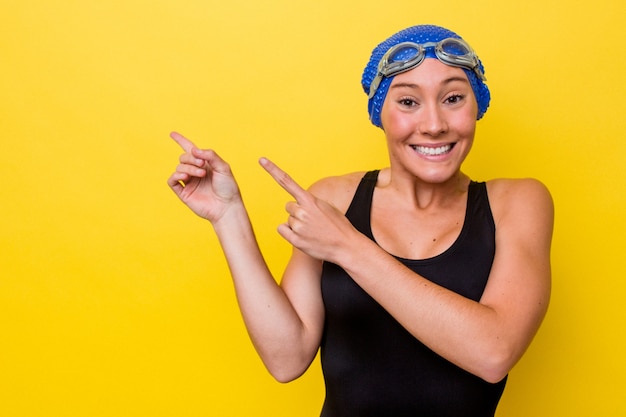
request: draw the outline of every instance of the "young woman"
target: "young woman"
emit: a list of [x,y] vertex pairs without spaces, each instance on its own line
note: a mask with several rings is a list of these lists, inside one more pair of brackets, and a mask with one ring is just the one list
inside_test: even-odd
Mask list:
[[175,194],[198,215],[211,222],[228,261],[242,313],[254,346],[271,374],[279,381],[290,381],[304,373],[320,348],[327,393],[321,416],[493,416],[509,372],[528,347],[547,310],[550,292],[550,250],[553,221],[553,204],[548,191],[540,182],[530,179],[498,179],[476,183],[460,170],[473,144],[476,122],[486,112],[490,99],[481,62],[471,48],[454,33],[441,27],[422,25],[403,30],[375,47],[362,79],[372,123],[382,128],[388,144],[389,168],[323,179],[305,191],[271,161],[261,158],[261,166],[296,199],[287,204],[288,220],[277,230],[295,249],[278,286],[261,256],[240,192],[228,164],[212,150],[201,150],[176,132],[171,136],[184,150],[177,168],[167,182]]

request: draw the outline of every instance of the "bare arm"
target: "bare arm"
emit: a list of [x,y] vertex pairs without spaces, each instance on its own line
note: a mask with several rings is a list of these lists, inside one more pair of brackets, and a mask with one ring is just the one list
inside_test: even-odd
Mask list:
[[[547,310],[550,293],[550,244],[552,232],[553,210],[551,198],[543,186],[536,182],[524,180],[513,184],[499,184],[495,194],[507,193],[498,197],[497,214],[496,254],[487,286],[480,302],[475,302],[434,284],[409,270],[370,242],[359,241],[360,249],[341,256],[339,262],[357,282],[418,339],[442,356],[470,372],[490,382],[496,382],[502,379],[522,356],[535,334]],[[379,278],[393,276],[392,280]]]
[[321,263],[295,248],[283,278],[284,288],[277,285],[267,267],[256,242],[249,220],[242,205],[226,217],[213,225],[219,239],[230,269],[240,309],[251,339],[259,355],[270,372],[278,381],[285,382],[292,380],[301,375],[308,367],[315,356],[320,343],[323,321],[323,310],[319,285],[319,278],[321,274]]
[[228,164],[211,150],[199,150],[188,140],[175,132],[171,136],[185,151],[176,170],[168,180],[168,184],[181,200],[197,214],[211,222],[220,242],[231,272],[240,309],[252,341],[265,365],[277,380],[286,381],[293,379],[305,371],[315,356],[319,345],[323,322],[323,311],[319,286],[319,278],[322,263],[295,249],[285,273],[286,282],[293,283],[284,290],[278,285],[269,270],[259,248],[237,185]]
[[280,233],[295,246],[317,258],[328,260],[342,266],[354,280],[418,339],[445,358],[487,381],[496,382],[502,379],[519,359],[533,338],[546,312],[550,291],[550,245],[552,233],[553,209],[551,197],[540,183],[530,180],[496,182],[488,189],[494,203],[494,216],[497,223],[496,254],[487,287],[480,302],[475,302],[439,286],[411,271],[350,225],[346,218],[330,205],[301,191],[286,174],[268,160],[262,164],[278,182],[295,197],[296,202],[286,206],[290,216],[288,222],[279,228]]

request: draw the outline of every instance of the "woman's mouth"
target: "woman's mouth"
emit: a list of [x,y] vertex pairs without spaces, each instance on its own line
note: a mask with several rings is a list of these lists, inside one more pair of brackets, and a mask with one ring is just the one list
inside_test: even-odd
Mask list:
[[454,142],[453,144],[449,144],[436,146],[410,145],[417,153],[427,156],[437,156],[445,154],[450,152],[454,146]]

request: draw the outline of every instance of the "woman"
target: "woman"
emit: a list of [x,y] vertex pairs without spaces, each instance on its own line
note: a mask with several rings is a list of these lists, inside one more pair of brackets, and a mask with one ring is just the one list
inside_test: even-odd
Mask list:
[[201,150],[176,132],[171,135],[185,151],[176,170],[168,180],[170,187],[194,212],[212,223],[228,261],[243,317],[257,351],[271,374],[279,381],[291,381],[306,371],[320,347],[327,394],[321,416],[493,416],[508,374],[529,345],[547,311],[550,291],[550,249],[554,208],[548,191],[540,182],[530,179],[497,179],[482,183],[472,181],[460,168],[473,144],[476,122],[486,112],[490,99],[481,62],[467,44],[451,31],[435,26],[416,26],[400,31],[374,49],[362,79],[372,123],[384,129],[390,161],[389,168],[323,179],[305,191],[268,159],[260,159],[261,166],[296,199],[285,206],[290,217],[277,231],[295,247],[280,284],[276,284],[261,255],[237,185],[228,164],[212,150]]

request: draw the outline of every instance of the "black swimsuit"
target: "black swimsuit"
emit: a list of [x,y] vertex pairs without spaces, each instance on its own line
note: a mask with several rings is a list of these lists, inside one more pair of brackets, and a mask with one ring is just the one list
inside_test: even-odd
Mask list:
[[[335,264],[324,262],[321,285],[325,309],[325,325],[321,348],[321,360],[326,386],[326,397],[321,417],[402,417],[406,416],[451,417],[493,417],[507,379],[495,384],[488,383],[445,360],[418,341],[352,280],[346,272]],[[488,199],[485,183],[470,182],[465,220],[459,236],[450,248],[435,257],[422,260],[398,259],[409,268],[429,280],[475,301],[479,300],[487,283],[495,252],[495,226]],[[346,216],[358,230],[374,241],[370,221],[372,199],[379,171],[371,171],[365,175],[358,187]]]

